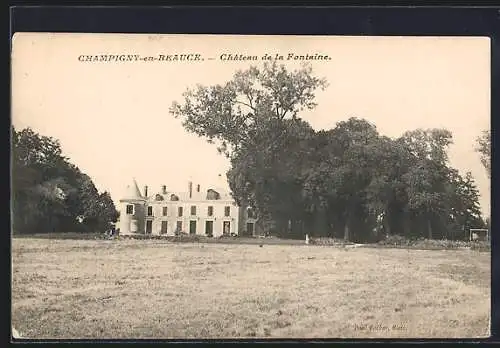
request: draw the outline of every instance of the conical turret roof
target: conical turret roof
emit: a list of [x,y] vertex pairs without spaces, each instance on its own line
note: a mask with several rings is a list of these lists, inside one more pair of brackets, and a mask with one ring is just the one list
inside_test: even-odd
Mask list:
[[123,196],[121,199],[122,201],[125,200],[144,200],[144,199],[141,194],[136,181],[133,177],[132,183],[127,186]]

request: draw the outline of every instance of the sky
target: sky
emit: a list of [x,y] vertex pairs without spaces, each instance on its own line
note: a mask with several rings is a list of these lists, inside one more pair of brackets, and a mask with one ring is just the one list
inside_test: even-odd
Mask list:
[[[381,134],[394,137],[418,128],[445,128],[453,132],[454,142],[449,151],[450,163],[463,174],[470,170],[481,194],[480,202],[483,213],[490,215],[490,182],[474,148],[476,136],[490,127],[490,39],[482,37],[256,36],[203,35],[16,33],[12,45],[12,123],[18,129],[29,127],[43,135],[59,139],[65,155],[91,177],[99,191],[109,191],[114,201],[118,202],[127,185],[135,178],[141,188],[148,184],[150,194],[166,184],[168,191],[184,191],[190,180],[206,189],[211,186],[228,188],[225,177],[229,164],[227,159],[217,153],[215,146],[184,130],[179,120],[172,117],[168,111],[173,101],[181,101],[182,92],[196,84],[211,85],[228,81],[236,71],[262,64],[262,55],[283,55],[285,60],[281,62],[291,69],[299,67],[300,61],[285,59],[290,55],[326,55],[331,59],[311,61],[314,76],[327,78],[328,89],[316,93],[317,108],[299,115],[317,130],[333,128],[339,122],[353,116],[363,118],[375,124]],[[199,54],[203,61],[81,61],[81,57],[121,54],[155,57],[182,54]],[[220,59],[224,55],[257,55],[259,61],[237,61]]]

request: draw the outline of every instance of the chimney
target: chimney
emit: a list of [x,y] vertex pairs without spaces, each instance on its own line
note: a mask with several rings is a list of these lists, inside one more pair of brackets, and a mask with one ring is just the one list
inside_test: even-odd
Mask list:
[[166,185],[163,185],[162,188],[162,194],[166,194],[167,193],[166,189]]
[[148,196],[148,186],[144,186],[144,191],[143,196],[146,197]]
[[188,183],[188,186],[189,198],[192,198],[192,188],[193,184],[190,180]]
[[197,187],[197,191],[199,194],[200,190],[200,184],[198,184]]

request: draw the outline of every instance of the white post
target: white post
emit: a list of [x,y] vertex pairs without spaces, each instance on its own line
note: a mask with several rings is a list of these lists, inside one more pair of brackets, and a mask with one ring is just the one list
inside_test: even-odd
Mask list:
[[305,241],[306,245],[309,244],[309,238],[308,234],[306,234]]

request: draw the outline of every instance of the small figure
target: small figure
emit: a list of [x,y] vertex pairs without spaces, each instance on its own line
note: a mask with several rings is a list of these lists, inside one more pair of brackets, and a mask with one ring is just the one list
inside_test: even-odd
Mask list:
[[305,239],[305,244],[308,245],[309,243],[309,237],[307,233]]

